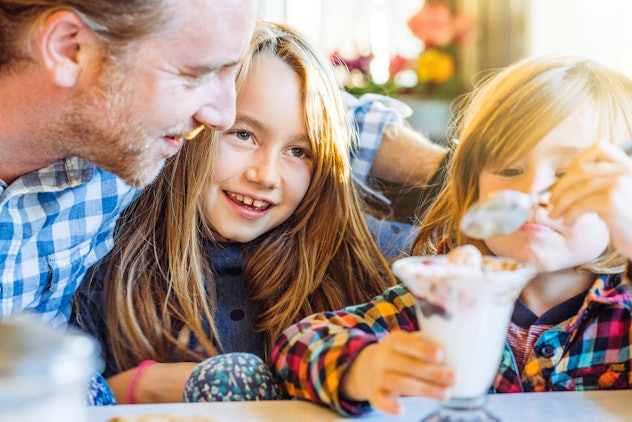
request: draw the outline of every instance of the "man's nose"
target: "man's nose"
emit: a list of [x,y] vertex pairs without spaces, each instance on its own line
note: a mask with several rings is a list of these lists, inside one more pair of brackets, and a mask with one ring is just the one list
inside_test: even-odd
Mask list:
[[195,113],[194,117],[196,121],[207,126],[212,129],[223,131],[229,129],[234,124],[236,111],[236,96],[234,83],[234,79],[230,79],[222,82],[213,89],[208,89],[205,94],[206,100],[203,106]]

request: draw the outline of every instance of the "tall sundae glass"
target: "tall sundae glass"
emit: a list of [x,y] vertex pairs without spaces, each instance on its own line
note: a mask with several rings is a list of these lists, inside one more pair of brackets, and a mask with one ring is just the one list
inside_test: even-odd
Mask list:
[[523,288],[536,274],[536,268],[508,258],[482,256],[474,246],[467,245],[455,249],[447,255],[405,257],[394,262],[392,268],[394,273],[404,284],[416,299],[416,311],[421,332],[428,339],[442,346],[445,353],[445,363],[455,371],[455,382],[446,401],[441,403],[439,410],[424,418],[423,421],[497,421],[498,419],[484,410],[487,392],[498,369],[504,347],[508,326],[515,302]]

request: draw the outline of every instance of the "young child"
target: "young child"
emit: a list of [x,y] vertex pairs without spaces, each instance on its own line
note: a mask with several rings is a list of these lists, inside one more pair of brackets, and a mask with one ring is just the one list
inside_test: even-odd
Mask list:
[[263,360],[283,328],[313,313],[366,301],[396,282],[377,245],[372,241],[350,175],[349,152],[351,136],[341,96],[328,61],[300,35],[285,26],[260,22],[237,77],[237,116],[234,126],[225,132],[207,132],[187,145],[121,217],[112,254],[94,270],[77,297],[76,323],[101,341],[107,366],[104,373],[119,403],[181,401],[186,380],[186,401],[266,399],[282,397]]
[[[507,68],[477,88],[460,119],[460,140],[453,156],[446,185],[427,214],[411,252],[416,255],[448,252],[461,245],[474,244],[485,254],[510,257],[536,265],[540,273],[528,284],[517,301],[507,336],[507,343],[491,392],[516,392],[606,389],[624,389],[632,387],[631,323],[632,299],[624,269],[632,254],[632,212],[627,201],[632,195],[632,161],[619,147],[632,139],[632,80],[588,60],[579,58],[547,57],[527,59]],[[442,363],[443,349],[423,339],[423,329],[419,332],[412,295],[401,285],[389,289],[369,303],[318,314],[286,329],[273,348],[272,360],[290,395],[329,405],[343,414],[359,415],[375,407],[389,413],[399,413],[398,396],[421,395],[444,400],[455,374]],[[534,205],[528,220],[517,232],[480,241],[468,237],[458,228],[461,218],[474,201],[493,192],[506,189],[534,193],[557,181],[550,194]]]

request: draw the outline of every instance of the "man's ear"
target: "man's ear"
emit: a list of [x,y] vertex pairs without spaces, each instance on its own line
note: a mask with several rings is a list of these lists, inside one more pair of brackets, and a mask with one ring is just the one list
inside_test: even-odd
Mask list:
[[95,57],[96,37],[90,28],[74,13],[70,11],[59,11],[52,14],[47,18],[42,26],[39,39],[39,44],[44,64],[55,83],[63,87],[71,87],[75,85],[82,70],[88,66],[91,57]]

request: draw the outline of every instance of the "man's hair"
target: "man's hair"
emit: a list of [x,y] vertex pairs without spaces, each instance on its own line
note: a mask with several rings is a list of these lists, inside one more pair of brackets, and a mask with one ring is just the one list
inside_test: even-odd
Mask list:
[[135,40],[164,28],[171,8],[167,6],[170,0],[104,0],[0,0],[0,70],[5,69],[14,62],[29,60],[30,55],[29,50],[31,37],[37,30],[46,17],[59,10],[68,10],[77,14],[104,42],[110,52],[114,52]]

